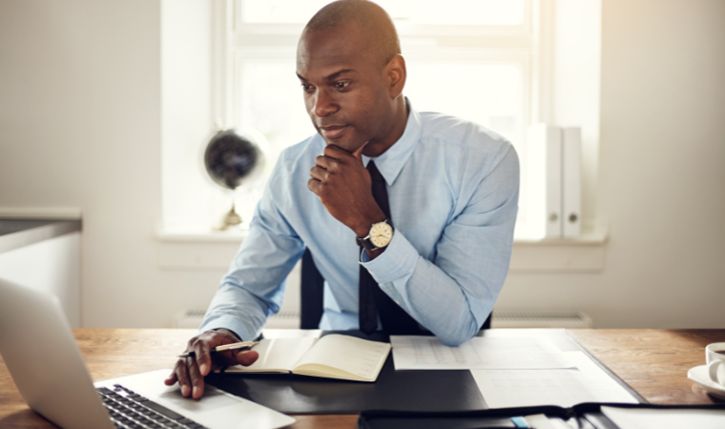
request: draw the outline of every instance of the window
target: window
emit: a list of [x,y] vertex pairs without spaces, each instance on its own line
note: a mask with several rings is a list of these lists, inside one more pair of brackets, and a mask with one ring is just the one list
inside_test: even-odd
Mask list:
[[[407,61],[408,78],[404,92],[416,109],[437,111],[471,120],[497,131],[512,141],[522,159],[526,155],[523,139],[525,126],[539,119],[535,108],[542,95],[536,92],[541,44],[536,32],[539,3],[532,0],[448,0],[444,3],[433,0],[378,0],[394,20],[401,40],[402,52]],[[254,130],[264,135],[263,149],[267,159],[265,175],[269,173],[283,149],[308,137],[315,131],[305,110],[299,82],[295,75],[295,56],[298,37],[306,23],[328,0],[237,0],[228,2],[221,16],[222,48],[217,51],[217,66],[223,83],[216,85],[216,112],[227,126]],[[260,193],[256,192],[237,208],[245,219],[249,219]],[[525,214],[525,190],[522,186],[521,215]]]

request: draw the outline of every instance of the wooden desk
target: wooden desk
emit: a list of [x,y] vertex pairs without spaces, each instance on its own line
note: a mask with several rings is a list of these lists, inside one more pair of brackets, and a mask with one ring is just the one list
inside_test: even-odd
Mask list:
[[[722,401],[709,396],[700,388],[686,378],[687,369],[704,364],[704,348],[709,343],[725,341],[725,330],[638,330],[569,330],[570,334],[575,338],[596,357],[650,402],[660,404],[708,404]],[[101,330],[79,329],[74,332],[84,354],[93,379],[100,380],[171,367],[175,361],[174,356],[184,349],[185,342],[196,332],[192,330]],[[52,424],[30,410],[21,397],[0,357],[0,428],[55,428]],[[293,429],[314,428],[355,428],[357,415],[295,416],[298,420]],[[48,351],[48,362],[52,365],[52,351]]]

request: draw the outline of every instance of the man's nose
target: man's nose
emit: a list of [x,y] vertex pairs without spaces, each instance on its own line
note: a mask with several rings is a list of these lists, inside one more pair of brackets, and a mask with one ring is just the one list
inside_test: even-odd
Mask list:
[[327,91],[325,89],[316,91],[313,109],[315,116],[320,117],[324,117],[334,113],[339,110],[339,106],[333,96]]

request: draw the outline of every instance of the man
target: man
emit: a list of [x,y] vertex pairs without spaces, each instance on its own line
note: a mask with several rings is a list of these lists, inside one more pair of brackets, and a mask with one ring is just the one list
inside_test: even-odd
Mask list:
[[[490,314],[508,270],[518,198],[518,160],[511,144],[500,136],[473,123],[438,114],[416,112],[403,96],[406,68],[392,21],[382,8],[365,0],[342,0],[326,6],[311,19],[300,38],[297,54],[297,73],[302,86],[306,108],[318,134],[282,152],[250,225],[250,231],[209,308],[199,334],[190,340],[187,350],[195,352],[196,358],[180,359],[166,384],[180,383],[183,396],[201,397],[204,377],[215,365],[251,364],[259,357],[255,351],[218,353],[213,364],[208,351],[217,345],[255,339],[268,316],[280,309],[284,280],[307,247],[326,282],[321,330],[360,329],[368,333],[380,328],[389,333],[409,334],[430,331],[448,345],[457,345],[473,337]],[[450,86],[451,91],[465,91],[465,82],[456,82],[454,75],[449,81],[430,84]]]

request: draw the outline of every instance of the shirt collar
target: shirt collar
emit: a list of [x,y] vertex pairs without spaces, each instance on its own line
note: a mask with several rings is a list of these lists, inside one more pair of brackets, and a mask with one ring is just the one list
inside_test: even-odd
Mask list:
[[385,180],[388,186],[392,186],[402,170],[405,164],[410,157],[421,135],[421,121],[418,112],[413,109],[407,97],[406,102],[409,112],[404,133],[397,142],[396,142],[381,155],[377,157],[373,158],[362,155],[364,165],[367,166],[370,159],[374,160],[376,166]]

